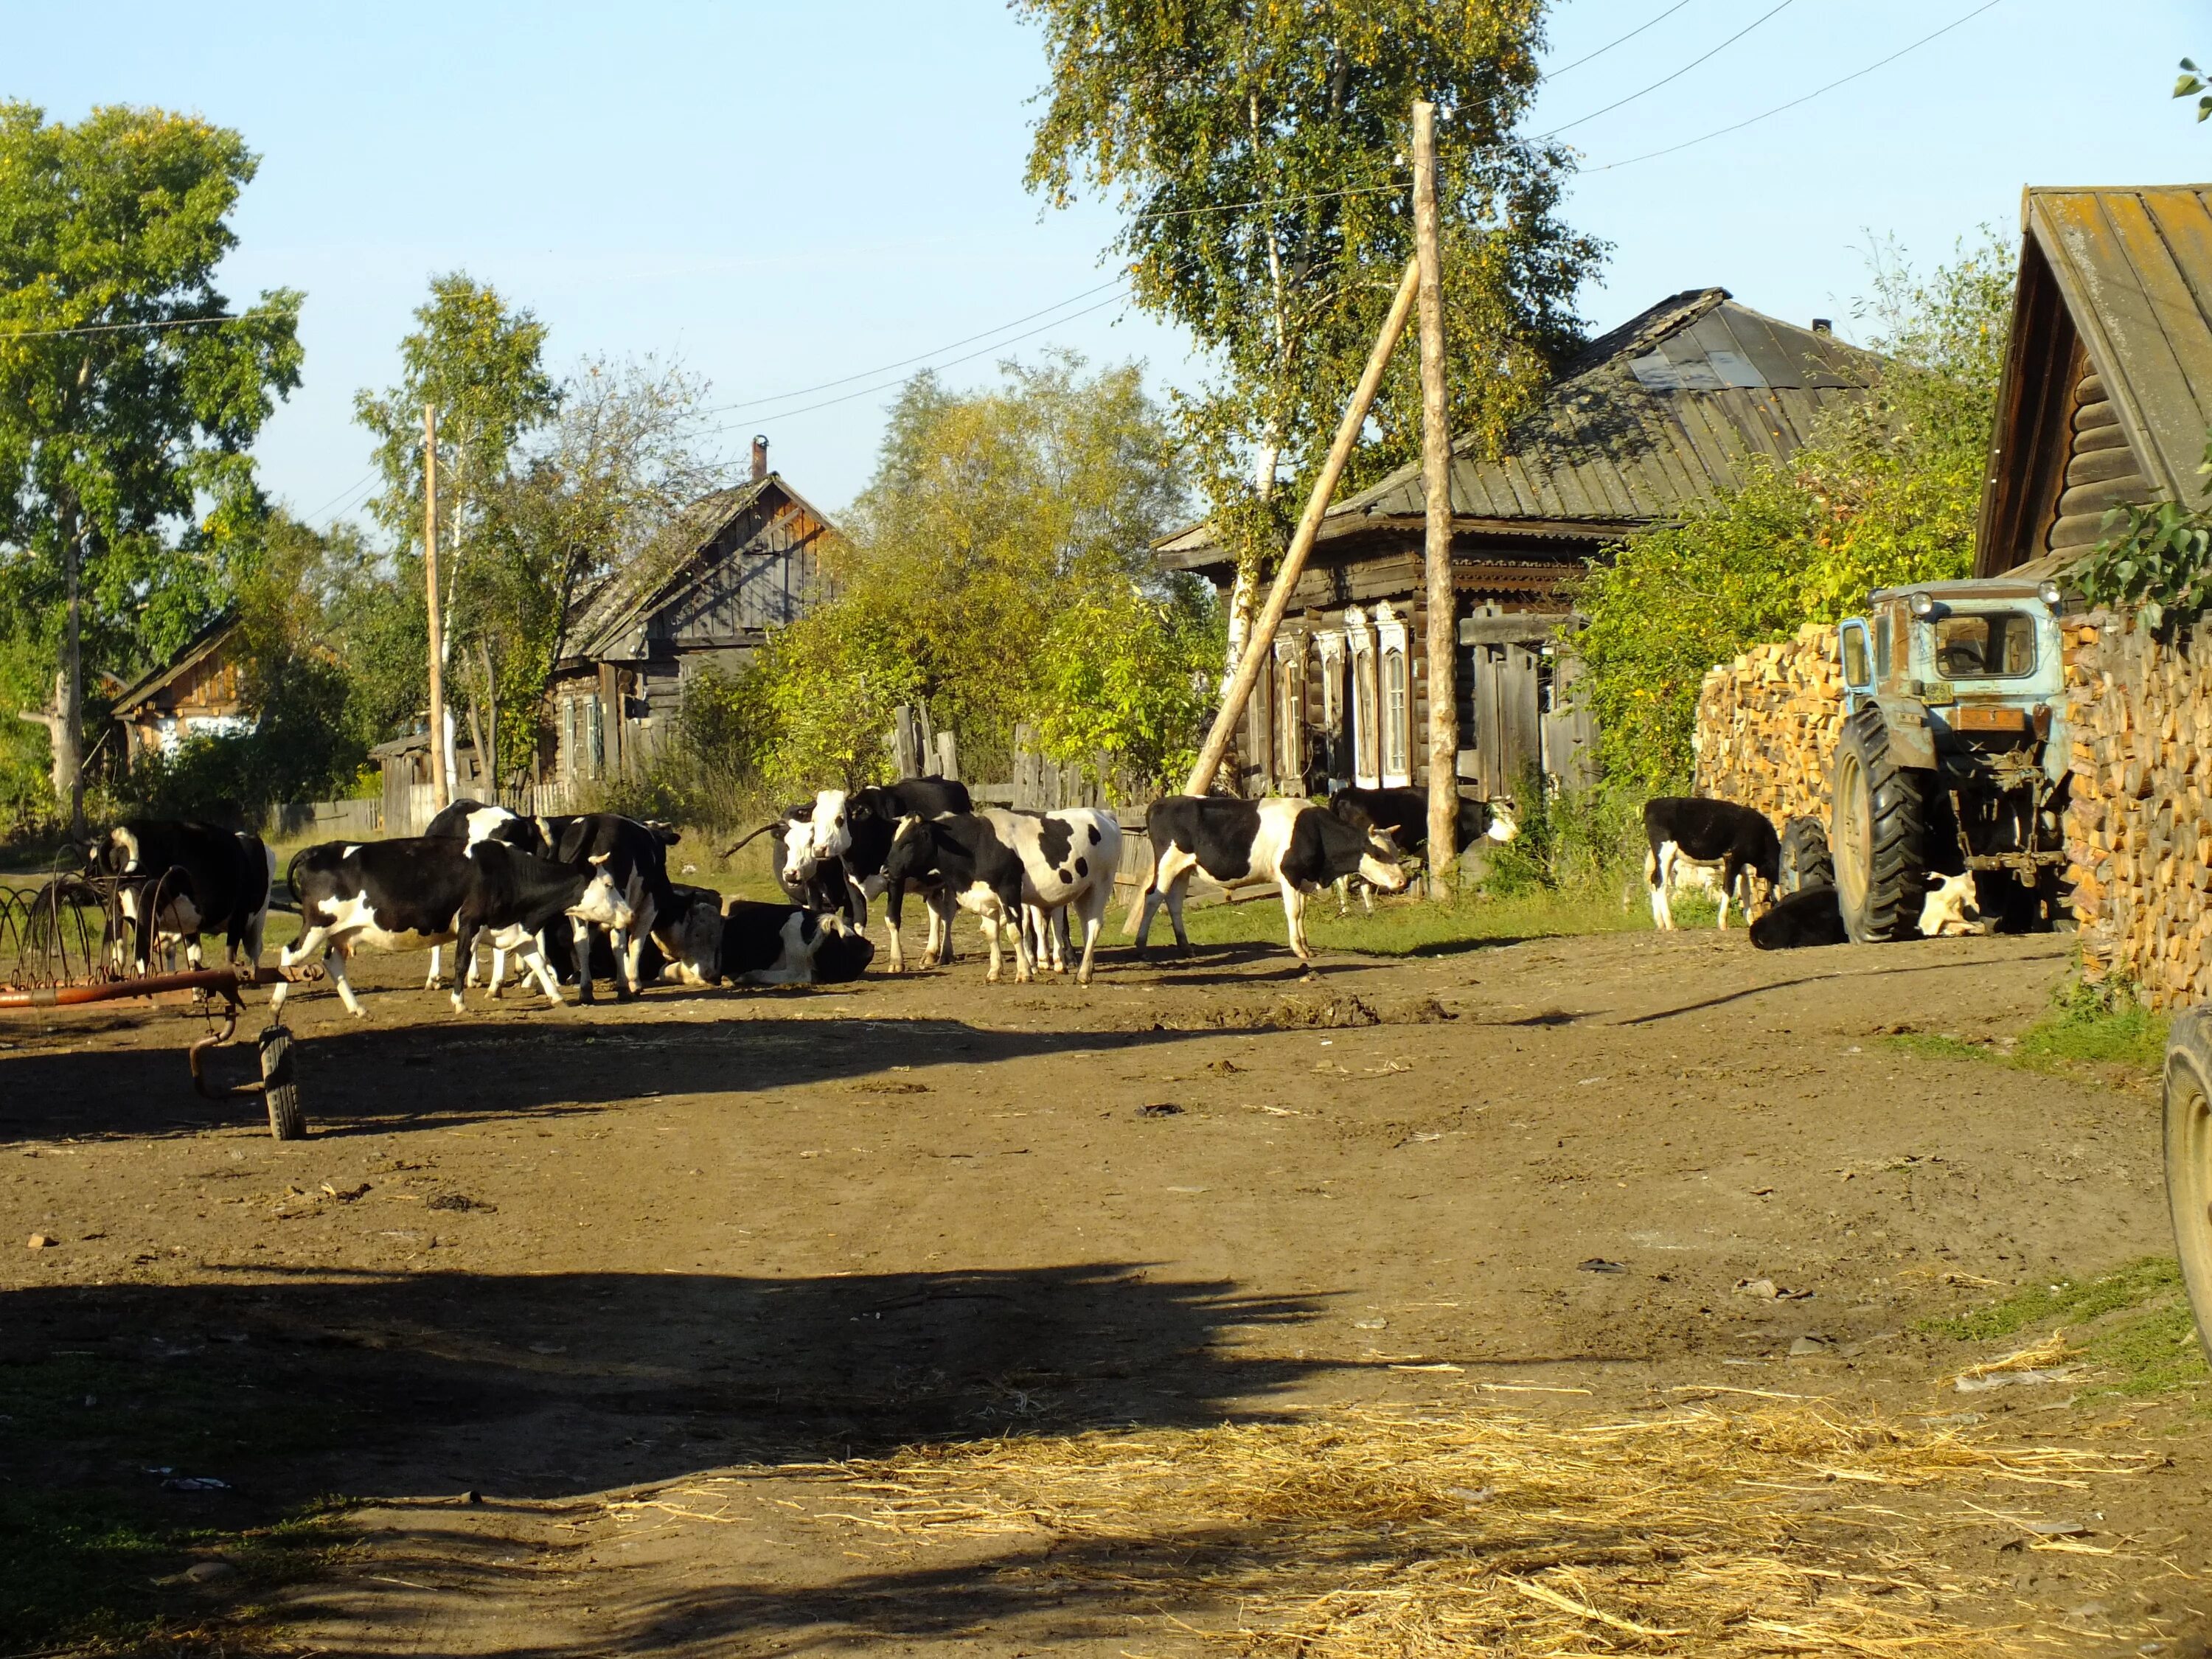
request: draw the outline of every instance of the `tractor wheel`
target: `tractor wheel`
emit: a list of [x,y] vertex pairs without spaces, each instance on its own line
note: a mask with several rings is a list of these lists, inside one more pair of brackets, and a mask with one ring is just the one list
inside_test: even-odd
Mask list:
[[1924,771],[1897,765],[1891,757],[1887,731],[1878,707],[1869,704],[1848,717],[1838,750],[1835,766],[1831,844],[1839,906],[1848,934],[1854,944],[1917,937],[1919,904],[1924,895],[1926,826],[1930,778]]
[[264,1089],[271,1133],[279,1140],[304,1139],[307,1132],[292,1055],[292,1036],[288,1028],[276,1024],[262,1032],[258,1042]]
[[2164,1154],[2166,1189],[2180,1267],[2201,1342],[2212,1351],[2212,1008],[2193,1006],[2173,1018],[2166,1050],[2163,1091]]
[[1785,896],[1811,887],[1834,885],[1834,860],[1830,849],[1826,827],[1810,816],[1790,818],[1784,825],[1780,836],[1780,892]]

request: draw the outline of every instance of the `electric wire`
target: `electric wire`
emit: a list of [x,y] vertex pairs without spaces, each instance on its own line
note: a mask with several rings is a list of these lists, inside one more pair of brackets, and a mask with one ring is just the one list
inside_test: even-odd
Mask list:
[[1536,142],[1551,138],[1633,102],[1668,85],[1715,57],[1795,3],[1795,0],[1782,0],[1771,9],[1695,59],[1656,82],[1571,121],[1536,136]]
[[1544,72],[1540,80],[1550,82],[1590,62],[1648,30],[1690,3],[1690,0],[1674,0],[1674,3],[1637,27],[1571,62]]
[[118,322],[78,325],[61,328],[9,330],[0,325],[0,340],[64,337],[141,330],[155,331],[283,319],[298,320],[298,312],[270,312],[242,315],[230,314],[204,318]]

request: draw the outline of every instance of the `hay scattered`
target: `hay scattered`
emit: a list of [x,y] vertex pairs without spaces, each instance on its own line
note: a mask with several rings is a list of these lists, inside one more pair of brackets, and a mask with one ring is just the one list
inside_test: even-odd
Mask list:
[[2032,1634],[1966,1625],[1950,1609],[1973,1589],[1928,1551],[1928,1540],[1977,1519],[1950,1490],[2008,1486],[2012,1502],[2142,1467],[2124,1454],[1972,1443],[1953,1432],[1915,1431],[1814,1402],[1728,1413],[1700,1405],[1650,1419],[1563,1425],[1480,1408],[1428,1413],[1346,1407],[1310,1421],[1030,1438],[912,1449],[893,1457],[833,1466],[851,1497],[828,1518],[886,1545],[951,1537],[1049,1539],[1053,1575],[1160,1604],[1234,1608],[1233,1627],[1205,1633],[1263,1659],[1440,1659],[1447,1653],[1747,1656],[1844,1653],[1948,1659],[2031,1651]]

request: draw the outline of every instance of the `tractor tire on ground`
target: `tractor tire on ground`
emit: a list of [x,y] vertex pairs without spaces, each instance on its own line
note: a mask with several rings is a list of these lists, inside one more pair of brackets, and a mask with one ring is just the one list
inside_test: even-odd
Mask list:
[[2212,1353],[2212,1007],[2199,1006],[2179,1012],[2172,1022],[2166,1057],[2163,1109],[2166,1183],[2179,1260],[2201,1342]]
[[1826,827],[1817,819],[1802,816],[1790,819],[1784,826],[1780,838],[1780,892],[1785,896],[1809,887],[1834,885],[1834,860],[1830,849]]
[[1853,944],[1917,937],[1918,910],[1925,890],[1926,824],[1931,781],[1928,772],[1896,764],[1891,757],[1887,730],[1879,708],[1870,703],[1848,717],[1837,752],[1830,841],[1837,890],[1846,930]]
[[275,1025],[262,1032],[258,1041],[264,1089],[272,1136],[280,1140],[304,1139],[307,1131],[294,1065],[291,1033],[285,1026]]

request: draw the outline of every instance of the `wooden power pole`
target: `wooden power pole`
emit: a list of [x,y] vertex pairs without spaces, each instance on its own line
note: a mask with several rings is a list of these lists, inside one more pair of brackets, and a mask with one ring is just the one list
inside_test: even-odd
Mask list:
[[446,760],[443,629],[441,611],[436,532],[436,412],[434,405],[426,404],[424,410],[425,515],[424,520],[425,576],[428,600],[428,689],[434,806],[441,811],[452,804],[452,781],[448,775]]
[[1391,306],[1278,572],[1265,607],[1254,623],[1209,735],[1186,782],[1184,793],[1200,796],[1207,792],[1251,693],[1334,491],[1375,398],[1396,342],[1413,309],[1419,272],[1418,261],[1409,261]]
[[1455,601],[1451,572],[1452,512],[1435,134],[1435,105],[1425,100],[1413,104],[1413,208],[1419,286],[1418,328],[1425,490],[1425,566],[1426,603],[1426,692],[1428,699],[1428,862],[1431,897],[1446,895],[1446,876],[1457,857],[1457,759]]

